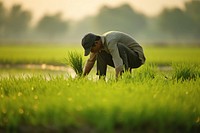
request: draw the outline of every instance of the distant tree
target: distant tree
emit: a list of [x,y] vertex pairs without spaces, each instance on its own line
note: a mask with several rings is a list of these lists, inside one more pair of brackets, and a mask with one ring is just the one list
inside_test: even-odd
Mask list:
[[6,30],[7,36],[15,37],[19,37],[27,32],[30,27],[29,28],[31,19],[31,13],[28,11],[22,10],[22,9],[21,5],[13,5],[13,6],[8,14],[7,20],[6,23]]
[[68,25],[68,23],[67,22],[62,20],[61,18],[61,14],[59,13],[58,13],[54,15],[45,15],[38,23],[36,29],[49,39],[54,39],[52,38],[57,37],[63,34],[67,31]]
[[200,14],[199,16],[200,10],[200,1],[194,0],[190,1],[185,3],[185,11],[188,16],[192,21],[191,25],[192,25],[193,28],[191,28],[191,31],[195,37],[196,38],[200,38]]
[[2,37],[4,33],[5,26],[6,18],[6,11],[4,7],[2,2],[0,2],[0,37]]
[[159,19],[159,25],[160,29],[165,31],[172,35],[176,39],[180,38],[184,36],[188,35],[192,25],[191,26],[192,22],[191,20],[181,9],[175,8],[173,9],[164,9],[162,13],[160,14]]
[[110,30],[118,30],[127,32],[136,34],[146,27],[146,21],[145,16],[134,11],[129,5],[125,4],[117,8],[112,8],[106,7],[106,6],[101,9],[100,12],[96,18],[96,22],[100,30],[104,32]]
[[196,21],[200,22],[200,14],[199,16],[200,10],[200,1],[194,0],[189,1],[191,2],[186,2],[185,5],[185,9],[187,14]]
[[185,9],[180,9],[176,8],[170,9],[164,9],[162,13],[159,16],[159,25],[160,29],[167,32],[173,36],[174,36],[174,39],[185,39],[187,38],[192,39],[199,40],[200,36],[200,14],[199,16],[200,8],[200,1],[192,0],[185,3]]

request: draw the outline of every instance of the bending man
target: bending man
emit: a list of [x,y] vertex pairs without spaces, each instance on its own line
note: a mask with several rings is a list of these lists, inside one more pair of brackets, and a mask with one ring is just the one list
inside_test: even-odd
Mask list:
[[96,60],[97,60],[97,75],[102,76],[106,76],[107,66],[108,65],[115,68],[116,75],[117,79],[124,71],[130,71],[130,73],[133,68],[137,68],[141,66],[145,62],[145,58],[142,47],[136,42],[134,38],[127,34],[122,32],[116,31],[111,31],[101,35],[103,36],[92,34],[94,33],[89,33],[84,36],[82,40],[82,45],[85,51],[84,55],[87,56],[90,54],[90,56],[85,65],[83,72],[84,76],[88,74],[90,74],[89,73],[93,67]]

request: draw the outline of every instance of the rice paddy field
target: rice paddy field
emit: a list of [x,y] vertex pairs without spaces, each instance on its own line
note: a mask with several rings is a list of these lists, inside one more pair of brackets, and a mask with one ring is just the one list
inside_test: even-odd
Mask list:
[[[122,77],[117,80],[115,78],[114,69],[109,68],[107,75],[106,80],[98,80],[95,74],[95,67],[87,77],[78,77],[66,62],[66,58],[71,50],[83,55],[82,47],[70,45],[0,45],[0,132],[58,132],[81,133],[130,133],[134,132],[139,133],[153,133],[157,132],[166,133],[172,132],[179,133],[200,133],[200,47],[191,47],[187,46],[181,47],[170,46],[166,47],[144,46],[144,50],[147,60],[145,64],[131,73],[124,73]],[[82,57],[84,62],[87,58]]]

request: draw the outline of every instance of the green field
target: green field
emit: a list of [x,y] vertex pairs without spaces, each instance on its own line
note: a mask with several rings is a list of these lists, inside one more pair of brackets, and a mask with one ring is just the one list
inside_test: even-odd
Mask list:
[[[81,46],[75,45],[76,46],[70,45],[71,46],[65,45],[48,45],[42,44],[44,45],[1,45],[0,48],[0,60],[1,64],[31,64],[29,63],[38,64],[42,64],[47,63],[45,64],[63,65],[64,61],[64,59],[67,55],[68,51],[77,51],[83,54],[83,50]],[[200,47],[169,47],[160,47],[146,46],[145,48],[144,46],[144,51],[147,58],[147,62],[150,63],[158,64],[163,65],[168,65],[175,62],[179,63],[182,62],[196,63],[196,64],[200,63],[200,51]]]
[[55,46],[53,45],[47,46],[43,45],[39,46],[32,45],[28,46],[20,45],[18,46],[4,45],[0,47],[0,65],[1,63],[0,76],[0,132],[59,132],[100,133],[112,133],[147,132],[151,133],[158,132],[175,132],[186,133],[191,132],[196,133],[200,131],[200,108],[199,104],[200,98],[200,47],[155,47],[145,46],[144,49],[147,60],[146,64],[132,73],[133,74],[125,73],[122,78],[116,81],[114,77],[114,72],[111,68],[108,74],[106,80],[97,80],[95,74],[95,70],[87,77],[83,78],[75,77],[71,77],[68,71],[39,69],[23,67],[18,67],[19,65],[28,64],[39,64],[60,65],[68,68],[65,61],[68,51],[76,51],[83,53],[82,49],[79,47],[60,45]]

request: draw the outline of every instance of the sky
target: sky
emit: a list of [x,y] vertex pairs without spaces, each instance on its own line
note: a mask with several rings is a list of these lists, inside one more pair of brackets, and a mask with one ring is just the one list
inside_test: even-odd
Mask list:
[[164,8],[172,8],[177,7],[184,8],[184,2],[189,1],[191,0],[1,0],[0,1],[2,1],[4,5],[6,8],[10,8],[13,4],[21,4],[23,8],[23,9],[31,11],[32,13],[33,20],[36,21],[40,19],[44,14],[54,14],[60,12],[61,12],[64,19],[68,19],[73,20],[75,21],[80,20],[87,16],[96,15],[99,11],[100,8],[105,5],[112,7],[116,7],[121,5],[122,4],[127,3],[135,10],[146,15],[150,16],[154,16],[160,13],[163,9]]

